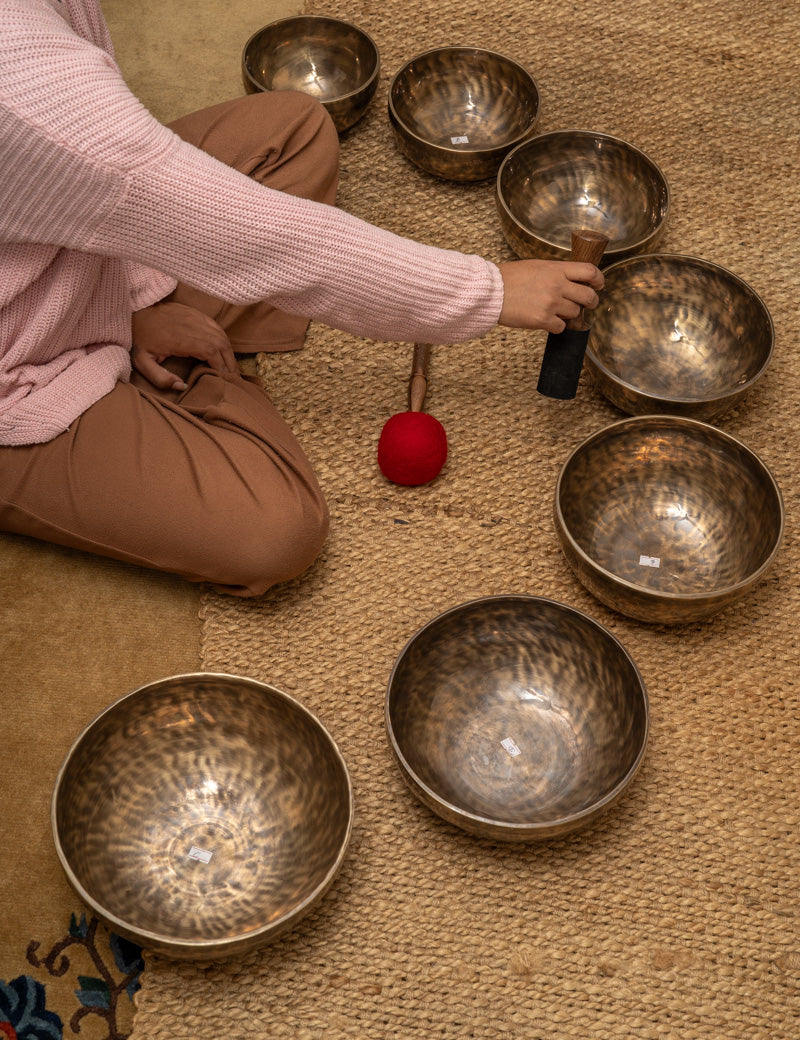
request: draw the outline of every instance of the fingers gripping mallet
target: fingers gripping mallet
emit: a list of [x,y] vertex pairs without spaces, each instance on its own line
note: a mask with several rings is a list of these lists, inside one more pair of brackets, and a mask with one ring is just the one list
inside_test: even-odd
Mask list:
[[385,477],[396,484],[414,486],[429,483],[439,474],[447,458],[448,448],[446,434],[440,422],[422,410],[427,388],[427,375],[432,347],[427,344],[415,344],[408,393],[409,410],[389,417],[383,428],[378,443],[378,464]]
[[[589,334],[589,329],[582,310],[576,318],[567,321],[565,330],[559,334],[552,333],[548,335],[540,371],[537,391],[544,396],[564,400],[574,399],[576,394]],[[598,232],[582,229],[572,232],[572,260],[598,265],[609,239]]]

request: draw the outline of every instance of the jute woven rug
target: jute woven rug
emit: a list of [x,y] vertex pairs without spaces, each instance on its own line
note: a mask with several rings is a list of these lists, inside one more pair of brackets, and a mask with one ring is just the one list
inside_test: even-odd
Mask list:
[[[620,415],[584,382],[574,403],[553,404],[534,393],[544,336],[498,331],[481,342],[435,349],[426,407],[446,428],[452,454],[439,480],[426,488],[405,490],[385,483],[375,464],[376,441],[387,416],[404,409],[412,345],[367,343],[315,325],[300,355],[262,357],[260,375],[316,463],[334,518],[327,550],[311,572],[255,602],[207,596],[204,602],[203,667],[265,679],[300,699],[328,726],[351,768],[356,798],[355,836],[342,871],[321,908],[273,946],[228,964],[201,966],[149,957],[135,1023],[135,1040],[196,1037],[369,1038],[673,1038],[796,1040],[800,1033],[798,641],[797,462],[798,359],[797,254],[795,240],[800,18],[794,6],[739,0],[532,4],[524,0],[420,0],[312,0],[310,10],[347,17],[372,32],[384,56],[382,85],[367,117],[343,139],[341,206],[403,234],[501,259],[509,256],[495,219],[492,184],[448,185],[418,172],[396,153],[386,115],[386,84],[403,60],[432,45],[458,43],[489,46],[515,57],[534,71],[544,99],[540,128],[587,127],[622,136],[655,157],[671,180],[673,208],[664,250],[698,255],[730,267],[760,291],[776,320],[777,352],[767,377],[720,425],[752,446],[772,468],[784,492],[788,521],[783,553],[771,576],[739,606],[706,623],[675,629],[636,624],[603,608],[575,582],[557,548],[551,517],[553,481],[573,445]],[[614,630],[638,662],[650,692],[653,729],[644,768],[619,808],[590,830],[549,844],[520,847],[476,841],[443,823],[412,799],[391,758],[383,727],[384,691],[394,658],[416,628],[444,609],[477,596],[510,592],[541,594],[581,608]]]

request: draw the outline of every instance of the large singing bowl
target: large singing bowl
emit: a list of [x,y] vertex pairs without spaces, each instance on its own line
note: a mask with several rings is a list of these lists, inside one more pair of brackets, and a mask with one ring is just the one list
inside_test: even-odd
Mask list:
[[781,493],[769,469],[757,455],[737,439],[706,423],[681,417],[655,415],[622,420],[591,435],[570,454],[557,480],[554,508],[556,530],[567,561],[585,587],[609,607],[635,619],[649,623],[678,624],[703,620],[740,600],[762,580],[776,558],[783,537],[784,511]]
[[641,150],[616,137],[586,130],[563,130],[540,134],[522,143],[506,155],[497,173],[496,202],[501,228],[508,243],[518,256],[563,260],[571,257],[572,231],[584,228],[601,234],[609,240],[602,263],[609,264],[633,254],[651,251],[665,230],[670,204],[670,191],[663,170]]
[[277,20],[258,30],[245,44],[242,57],[242,76],[245,88],[250,93],[261,91],[296,90],[317,98],[327,110],[340,133],[352,127],[365,113],[377,89],[380,70],[380,57],[377,45],[368,33],[356,26],[334,17],[299,15]]
[[706,420],[714,419],[737,404],[765,372],[774,350],[774,329],[770,313],[758,294],[739,277],[712,262],[685,255],[652,254],[629,258],[604,269],[605,283],[598,308],[586,314],[591,329],[586,354],[586,367],[598,389],[618,408],[630,414],[666,413]]
[[412,162],[427,172],[444,179],[466,182],[494,178],[504,154],[533,132],[539,115],[539,91],[531,74],[514,60],[490,50],[465,47],[442,47],[420,54],[404,65],[395,75],[390,86],[388,105],[389,118],[399,150]]
[[453,608],[430,621],[411,638],[396,660],[386,694],[386,724],[390,744],[406,782],[421,802],[445,820],[474,835],[492,840],[527,842],[561,836],[593,822],[619,799],[638,771],[644,756],[650,720],[645,685],[629,653],[607,629],[577,610],[551,600],[530,596],[485,597]]
[[57,852],[68,879],[81,899],[111,930],[144,947],[170,957],[200,960],[219,959],[259,947],[291,928],[323,898],[342,862],[350,835],[353,808],[350,778],[339,750],[320,722],[296,701],[275,688],[250,679],[208,672],[165,678],[131,692],[103,711],[74,742],[59,772],[52,799],[51,822]]

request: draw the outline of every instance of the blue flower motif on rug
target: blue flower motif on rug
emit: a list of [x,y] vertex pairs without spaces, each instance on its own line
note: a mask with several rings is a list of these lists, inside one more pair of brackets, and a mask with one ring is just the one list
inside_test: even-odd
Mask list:
[[63,1025],[58,1015],[46,1008],[46,996],[45,987],[30,976],[21,975],[9,983],[0,980],[0,1036],[12,1040],[63,1040]]
[[114,933],[110,934],[110,946],[118,969],[129,981],[125,990],[131,1001],[141,985],[140,976],[144,968],[144,962],[142,954],[142,948],[126,939]]
[[[118,1018],[118,1001],[124,993],[131,1001],[140,985],[139,979],[144,967],[141,948],[116,934],[109,934],[105,957],[110,949],[117,970],[122,978],[115,977],[112,968],[105,962],[98,934],[99,921],[93,917],[89,920],[83,914],[79,919],[72,914],[68,934],[52,948],[44,958],[39,955],[39,942],[30,942],[27,953],[28,963],[55,978],[67,975],[72,967],[70,956],[82,950],[98,974],[77,974],[78,989],[74,991],[80,1005],[69,1021],[70,1030],[75,1034],[80,1033],[82,1020],[90,1015],[105,1022],[107,1034],[104,1040],[126,1040],[127,1034],[120,1029]],[[58,1016],[46,1011],[58,1024],[58,1033],[9,1033],[9,1040],[41,1040],[48,1040],[52,1037],[62,1038],[62,1024]],[[0,1040],[4,1040],[3,1024],[0,1019]],[[44,988],[40,986],[43,1007]]]
[[[109,944],[117,967],[128,980],[124,990],[131,1000],[140,986],[139,976],[143,968],[142,952],[141,948],[115,934],[111,934]],[[107,981],[99,977],[79,975],[78,980],[82,989],[76,990],[76,995],[83,1006],[87,1008],[112,1009],[112,992]],[[83,931],[81,937],[85,939],[87,928],[85,918],[82,918],[80,927]]]

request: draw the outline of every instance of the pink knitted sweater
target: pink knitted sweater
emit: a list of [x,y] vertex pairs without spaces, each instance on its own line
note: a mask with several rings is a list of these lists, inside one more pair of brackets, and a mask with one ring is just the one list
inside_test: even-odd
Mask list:
[[371,339],[444,343],[480,336],[496,323],[502,304],[502,283],[497,267],[481,258],[420,245],[369,225],[340,210],[266,189],[185,143],[155,120],[129,92],[114,61],[110,37],[97,0],[3,0],[0,15],[0,445],[19,445],[50,440],[130,373],[131,313],[166,296],[179,280],[238,304],[266,298],[281,308]]

